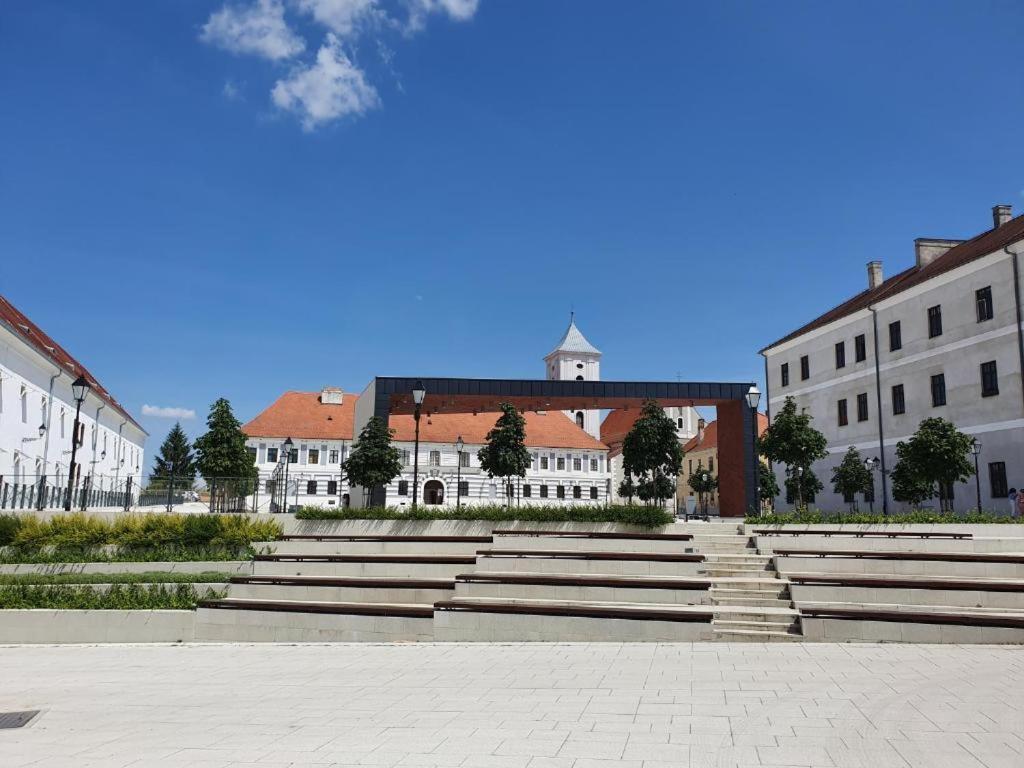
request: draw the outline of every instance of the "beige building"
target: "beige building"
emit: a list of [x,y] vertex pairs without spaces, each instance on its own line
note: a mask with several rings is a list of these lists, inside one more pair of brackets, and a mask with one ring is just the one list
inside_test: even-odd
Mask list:
[[[691,475],[703,467],[716,477],[719,470],[718,451],[718,437],[717,420],[705,425],[704,419],[699,419],[697,434],[684,445],[683,469],[678,479],[677,488],[677,502],[680,510],[695,511],[699,505],[697,495],[690,487],[688,482]],[[717,493],[712,493],[708,500],[708,512],[717,515],[719,505]],[[763,434],[768,425],[767,415],[758,412],[758,435]]]

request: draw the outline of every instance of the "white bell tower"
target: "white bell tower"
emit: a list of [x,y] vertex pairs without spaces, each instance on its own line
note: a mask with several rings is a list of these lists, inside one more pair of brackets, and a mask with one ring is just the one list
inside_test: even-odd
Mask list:
[[[596,381],[600,380],[600,361],[602,353],[587,340],[575,325],[573,312],[570,317],[570,323],[560,342],[544,359],[546,366],[546,379],[551,380],[565,380]],[[578,424],[588,433],[596,439],[600,440],[600,410],[595,410],[565,411],[567,416]]]

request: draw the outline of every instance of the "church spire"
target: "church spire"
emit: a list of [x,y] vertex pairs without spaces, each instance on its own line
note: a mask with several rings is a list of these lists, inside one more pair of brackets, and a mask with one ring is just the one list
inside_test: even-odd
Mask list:
[[574,311],[570,312],[570,323],[561,340],[551,352],[545,357],[551,357],[560,353],[581,353],[593,355],[599,355],[602,353],[585,338],[576,325],[574,319]]

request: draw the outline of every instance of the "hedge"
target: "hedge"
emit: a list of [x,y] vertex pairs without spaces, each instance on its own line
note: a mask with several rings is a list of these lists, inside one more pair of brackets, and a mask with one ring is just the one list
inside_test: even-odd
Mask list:
[[674,522],[674,516],[664,509],[652,507],[619,505],[611,506],[596,505],[544,506],[465,505],[457,509],[447,507],[421,506],[413,510],[409,508],[383,508],[345,509],[304,506],[296,514],[296,518],[304,520],[435,520],[553,522],[614,523],[648,527],[664,526]]
[[832,523],[867,524],[1019,524],[1024,523],[1024,519],[987,513],[970,512],[962,514],[944,513],[928,510],[916,510],[886,515],[880,512],[826,512],[817,509],[796,511],[775,512],[762,515],[752,514],[745,517],[745,523],[751,525],[779,525]]
[[191,584],[179,584],[172,588],[160,585],[143,586],[136,584],[124,585],[116,584],[106,591],[99,591],[86,586],[58,585],[12,585],[0,586],[0,609],[119,610],[157,610],[161,609],[194,610],[199,600],[222,598],[225,592],[206,588],[201,595]]
[[132,573],[42,573],[0,574],[0,585],[43,585],[76,584],[189,584],[228,583],[234,574],[225,572],[209,571],[198,573],[156,571]]

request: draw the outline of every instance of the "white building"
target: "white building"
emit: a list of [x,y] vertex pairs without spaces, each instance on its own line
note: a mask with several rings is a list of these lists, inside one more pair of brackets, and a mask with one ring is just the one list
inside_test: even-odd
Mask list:
[[[76,479],[76,487],[89,489],[89,506],[123,506],[125,492],[136,493],[144,461],[144,445],[147,433],[85,367],[8,301],[0,295],[0,509],[60,506],[58,493],[67,487],[76,405],[70,386],[80,374],[91,384],[81,409]],[[43,504],[38,503],[42,491]]]
[[[981,506],[987,510],[1008,510],[1008,487],[1024,488],[1024,339],[1021,253],[1024,249],[1024,216],[1012,218],[1010,205],[993,208],[993,228],[967,241],[923,238],[915,241],[916,263],[892,277],[884,280],[881,261],[869,262],[867,287],[857,295],[762,350],[765,359],[769,406],[774,413],[789,395],[813,416],[813,425],[827,437],[829,457],[812,468],[826,488],[814,502],[823,509],[840,509],[846,501],[831,492],[831,470],[851,445],[868,458],[879,458],[887,472],[894,467],[896,443],[909,439],[923,419],[934,416],[949,420],[980,443]],[[977,507],[977,486],[973,478],[942,492],[952,495],[956,511]],[[881,506],[882,477],[876,474],[876,508]],[[887,477],[889,508],[896,511],[907,506],[893,501]],[[780,488],[784,487],[782,467],[776,467]]]

